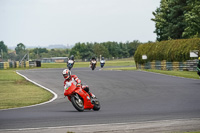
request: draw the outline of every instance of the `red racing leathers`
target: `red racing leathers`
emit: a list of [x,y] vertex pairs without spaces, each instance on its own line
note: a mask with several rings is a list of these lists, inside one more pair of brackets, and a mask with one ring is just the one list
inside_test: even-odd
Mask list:
[[89,87],[87,86],[82,86],[81,84],[81,80],[75,75],[70,75],[72,76],[68,79],[65,79],[64,84],[64,91],[66,89],[67,91],[68,87],[70,87],[72,83],[78,87],[80,87],[85,90],[85,91],[89,93],[90,96]]
[[78,87],[82,86],[81,85],[81,80],[75,75],[70,75],[72,76],[68,79],[65,79],[64,84],[64,89],[68,89],[68,87],[70,87],[72,83]]

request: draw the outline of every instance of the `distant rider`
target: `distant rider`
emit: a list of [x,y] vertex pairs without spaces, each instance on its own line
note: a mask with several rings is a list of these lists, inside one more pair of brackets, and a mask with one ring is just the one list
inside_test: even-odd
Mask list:
[[75,60],[74,62],[74,55],[71,55],[71,56],[68,61],[67,64],[70,63],[74,64]]
[[64,83],[64,89],[68,89],[68,87],[70,87],[72,83],[78,87],[80,87],[86,91],[90,96],[91,98],[91,93],[89,91],[89,87],[87,86],[82,86],[81,81],[76,75],[71,75],[71,71],[68,69],[64,69],[62,73],[65,80]]
[[102,56],[100,63],[102,69],[105,64],[104,56],[103,58]]
[[69,59],[74,61],[74,55],[71,55]]
[[96,67],[97,61],[95,57],[92,57],[91,61],[90,59],[90,68],[92,64],[92,61],[96,61],[95,67]]
[[200,57],[198,58],[199,60],[197,66],[197,73],[199,76],[200,79]]
[[71,56],[67,62],[67,66],[69,69],[70,70],[73,66],[75,62],[74,60],[74,56],[72,54]]

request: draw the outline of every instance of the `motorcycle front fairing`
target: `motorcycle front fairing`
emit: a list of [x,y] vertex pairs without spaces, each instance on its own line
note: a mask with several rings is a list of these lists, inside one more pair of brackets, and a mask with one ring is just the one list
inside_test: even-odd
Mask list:
[[72,83],[70,87],[66,88],[65,87],[64,94],[65,96],[69,96],[73,93],[76,88],[76,87],[77,86]]
[[73,60],[69,60],[68,63],[69,64],[74,64],[74,61]]

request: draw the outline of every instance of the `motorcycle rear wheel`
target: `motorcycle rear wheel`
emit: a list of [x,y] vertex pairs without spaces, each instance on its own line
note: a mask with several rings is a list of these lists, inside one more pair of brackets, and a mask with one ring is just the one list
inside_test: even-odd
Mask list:
[[78,94],[71,97],[71,99],[72,105],[80,112],[84,111],[84,105],[83,101]]

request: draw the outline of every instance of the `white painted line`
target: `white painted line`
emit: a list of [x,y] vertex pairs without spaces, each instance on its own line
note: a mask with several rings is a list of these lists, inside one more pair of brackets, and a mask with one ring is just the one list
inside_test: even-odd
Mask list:
[[[141,122],[137,122],[119,123],[115,123],[101,124],[83,125],[66,126],[50,127],[46,127],[30,128],[12,129],[0,129],[0,132],[11,131],[26,131],[27,133],[31,132],[30,133],[36,132],[37,129],[38,131],[47,133],[51,131],[58,131],[59,133],[59,128],[63,133],[63,128],[65,132],[66,130],[67,129],[75,130],[78,132],[84,132],[84,131],[88,132],[88,128],[92,133],[92,129],[95,132],[100,131],[98,132],[117,131],[124,131],[130,129],[135,129],[133,130],[139,129],[143,129],[146,131],[149,129],[164,128],[168,128],[172,127],[173,128],[178,127],[182,128],[185,126],[193,126],[191,127],[200,129],[199,126],[200,122],[200,118],[193,118],[189,119],[181,119],[165,120],[147,121]],[[45,131],[46,129],[46,132]]]
[[30,79],[23,75],[18,72],[16,72],[17,74],[23,77],[30,82],[31,82],[36,85],[48,91],[54,95],[54,97],[50,100],[49,101],[38,104],[28,106],[15,108],[5,109],[1,109],[0,111],[6,110],[10,110],[17,109],[26,108],[33,107],[46,104],[52,102],[56,99],[58,98],[56,97],[58,97],[56,93],[49,89],[39,84],[34,81],[30,80]]

